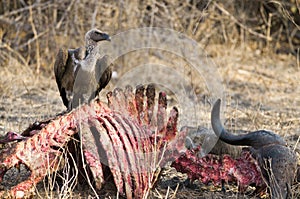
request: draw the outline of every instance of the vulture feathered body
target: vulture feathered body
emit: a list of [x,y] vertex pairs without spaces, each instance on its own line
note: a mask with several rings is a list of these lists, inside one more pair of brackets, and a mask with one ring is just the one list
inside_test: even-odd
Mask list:
[[69,110],[77,107],[81,103],[89,102],[91,100],[107,85],[111,78],[112,71],[111,70],[111,66],[109,66],[108,55],[100,55],[99,51],[98,42],[106,40],[110,41],[109,35],[100,31],[101,30],[93,29],[86,33],[85,38],[85,46],[75,49],[69,49],[69,50],[62,48],[58,52],[54,66],[54,69],[56,80],[61,97],[64,104]]

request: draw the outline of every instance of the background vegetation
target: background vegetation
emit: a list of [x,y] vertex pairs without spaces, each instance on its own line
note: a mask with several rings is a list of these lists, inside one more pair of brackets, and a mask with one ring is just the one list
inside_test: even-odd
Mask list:
[[212,44],[227,44],[236,46],[249,45],[253,50],[270,51],[276,53],[291,53],[296,55],[300,46],[300,27],[299,0],[227,0],[182,0],[178,1],[166,0],[162,1],[150,0],[143,1],[131,0],[112,1],[82,0],[38,0],[34,1],[22,0],[2,0],[0,4],[0,62],[3,67],[12,58],[16,59],[24,65],[28,65],[37,72],[49,72],[52,67],[57,49],[62,46],[72,48],[83,44],[83,37],[86,31],[92,27],[96,27],[113,34],[133,28],[150,26],[170,28],[186,34],[197,41],[205,47]]

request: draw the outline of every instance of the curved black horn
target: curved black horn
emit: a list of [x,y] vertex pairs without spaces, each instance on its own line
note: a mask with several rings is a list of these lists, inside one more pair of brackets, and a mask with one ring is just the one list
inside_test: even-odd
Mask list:
[[219,135],[219,139],[229,144],[234,145],[248,145],[249,147],[250,143],[248,141],[247,133],[246,135],[235,135],[227,131],[226,130],[223,125],[220,118],[220,111],[221,99],[218,99],[215,103],[212,109],[211,116],[211,122],[213,130],[218,137]]
[[211,116],[211,122],[213,130],[218,137],[219,135],[219,139],[225,142],[226,143],[233,145],[242,145],[251,146],[256,149],[266,145],[273,144],[277,143],[275,144],[285,145],[286,143],[280,136],[270,131],[262,130],[251,132],[246,134],[242,134],[236,135],[229,132],[225,129],[221,121],[220,116],[220,109],[221,101],[219,98],[215,103],[212,109]]
[[221,99],[218,99],[214,104],[213,109],[212,107],[211,118],[211,122],[213,130],[217,136],[221,136],[221,135],[224,130],[223,124],[222,123],[220,119],[220,109]]

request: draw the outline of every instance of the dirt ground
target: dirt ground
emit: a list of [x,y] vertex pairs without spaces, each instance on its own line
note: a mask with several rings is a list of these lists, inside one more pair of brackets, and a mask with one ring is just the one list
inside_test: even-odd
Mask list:
[[[295,56],[284,54],[274,54],[252,49],[248,47],[238,47],[230,46],[212,45],[206,49],[209,55],[218,66],[218,71],[223,79],[223,86],[225,84],[227,105],[225,116],[226,120],[225,125],[231,129],[237,131],[241,130],[250,131],[261,129],[269,129],[281,135],[288,141],[289,145],[299,153],[300,151],[299,139],[300,133],[300,67],[299,60]],[[35,121],[51,117],[65,109],[60,98],[55,81],[54,74],[48,75],[36,75],[31,69],[21,66],[19,62],[12,60],[9,64],[1,68],[0,75],[0,132],[3,134],[8,131],[15,131],[20,132],[25,129],[28,125]],[[153,190],[150,198],[255,198],[258,196],[251,196],[251,188],[243,195],[238,195],[236,186],[228,185],[226,193],[222,192],[220,187],[209,186],[205,186],[198,182],[188,183],[185,175],[176,172],[171,168],[167,168],[164,172],[157,186]],[[300,197],[300,185],[296,183],[293,187],[294,197],[296,198]],[[74,198],[82,197],[86,198],[87,192],[74,191]],[[107,198],[114,198],[115,194],[109,195],[108,192],[102,195]],[[114,86],[110,84],[110,89]],[[176,189],[176,187],[179,181],[179,185]]]

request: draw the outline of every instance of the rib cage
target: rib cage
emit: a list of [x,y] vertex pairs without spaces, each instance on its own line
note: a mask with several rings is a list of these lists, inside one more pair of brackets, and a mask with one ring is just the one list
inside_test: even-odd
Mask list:
[[[153,113],[154,107],[155,90],[153,85],[149,85],[146,90],[146,97],[144,86],[138,86],[134,95],[132,87],[126,87],[125,92],[120,89],[116,89],[112,92],[108,93],[108,106],[96,99],[88,105],[84,105],[77,109],[69,113],[41,123],[35,127],[30,127],[30,130],[25,130],[22,136],[28,136],[35,133],[25,141],[19,142],[7,148],[1,153],[5,155],[1,157],[1,167],[0,173],[2,178],[8,169],[21,163],[26,165],[31,171],[31,175],[28,180],[24,181],[12,188],[7,192],[1,190],[0,195],[7,195],[14,197],[20,193],[26,195],[33,191],[33,187],[49,173],[55,172],[59,169],[59,163],[62,153],[59,149],[64,148],[76,133],[80,132],[80,136],[82,143],[85,160],[91,171],[95,182],[96,188],[100,190],[105,181],[102,167],[105,165],[110,168],[118,192],[128,198],[144,196],[148,192],[152,182],[153,174],[158,166],[158,162],[162,154],[161,150],[165,145],[169,143],[169,149],[174,151],[174,145],[178,142],[168,142],[175,138],[177,130],[178,111],[175,107],[171,111],[169,120],[165,123],[166,113],[166,95],[162,91],[159,95],[157,116]],[[100,156],[101,153],[105,153],[106,159]],[[46,126],[39,131],[40,125]],[[155,132],[152,130],[156,127]],[[164,161],[168,161],[167,157]]]

